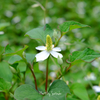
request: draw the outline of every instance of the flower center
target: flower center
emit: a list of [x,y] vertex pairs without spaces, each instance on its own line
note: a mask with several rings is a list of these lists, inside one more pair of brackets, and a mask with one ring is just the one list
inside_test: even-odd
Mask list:
[[47,51],[51,51],[52,49],[52,40],[50,36],[48,35],[47,34],[46,41],[46,47]]

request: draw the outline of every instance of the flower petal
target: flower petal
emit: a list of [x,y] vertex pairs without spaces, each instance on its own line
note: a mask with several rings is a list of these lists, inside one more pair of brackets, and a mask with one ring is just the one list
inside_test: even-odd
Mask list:
[[47,48],[44,46],[39,46],[35,48],[38,50],[45,50]]
[[36,54],[35,58],[36,56],[36,61],[39,62],[37,61],[42,61],[46,59],[47,59],[50,54],[50,53],[46,51],[43,51],[41,52],[37,54]]
[[58,47],[56,47],[52,49],[54,50],[52,51],[60,51],[62,50]]
[[50,53],[52,53],[50,54],[56,58],[58,58],[58,55],[61,59],[63,56],[63,55],[57,52],[52,50]]
[[93,86],[92,89],[93,87],[94,91],[98,93],[99,91],[100,93],[100,86]]

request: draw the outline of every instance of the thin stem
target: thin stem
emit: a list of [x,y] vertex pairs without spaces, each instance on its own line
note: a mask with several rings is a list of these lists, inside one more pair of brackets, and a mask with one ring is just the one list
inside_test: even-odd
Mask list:
[[38,5],[39,3],[39,5],[44,12],[44,26],[46,23],[46,10],[47,0],[46,1],[45,7],[43,7],[43,5],[37,1],[35,0],[34,3],[35,1]]
[[[51,55],[50,54],[51,59],[55,65],[59,68],[59,67],[56,63]],[[59,70],[58,71],[61,75],[61,71]]]
[[71,64],[70,62],[68,69],[67,67],[66,72],[71,68]]
[[55,44],[54,47],[56,46],[62,37],[63,36],[62,33],[58,40]]
[[58,67],[59,67],[56,63],[51,55],[50,56],[50,57],[54,64]]
[[22,56],[23,59],[31,71],[32,74],[34,79],[35,85],[35,89],[38,91],[36,79],[33,69],[33,65],[31,63],[27,63],[26,59]]
[[35,89],[38,91],[36,79],[33,69],[33,65],[31,63],[29,67],[32,73],[34,79],[35,85]]
[[44,26],[46,23],[46,7],[48,0],[46,0],[44,12]]
[[46,80],[44,80],[38,87],[43,86],[41,85],[45,84]]
[[47,93],[47,89],[48,81],[48,67],[49,57],[47,60],[46,71],[46,79],[45,90]]
[[5,99],[8,100],[9,98],[8,94],[6,92],[5,94]]
[[44,26],[46,23],[46,11],[44,11]]
[[63,75],[61,75],[56,79],[60,79]]
[[45,9],[42,4],[35,0],[34,3],[35,1],[38,5],[39,3],[39,5],[44,12]]
[[[71,64],[70,62],[68,69],[67,67],[66,72],[71,68]],[[62,75],[59,75],[61,76],[57,78],[59,79],[66,74],[66,73]]]

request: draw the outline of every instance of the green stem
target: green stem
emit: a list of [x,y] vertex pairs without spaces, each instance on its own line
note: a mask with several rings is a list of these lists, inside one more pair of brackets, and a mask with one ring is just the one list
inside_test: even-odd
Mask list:
[[48,67],[49,57],[47,60],[46,71],[46,79],[45,90],[47,93],[47,89],[48,81]]
[[[59,68],[59,67],[56,63],[51,55],[50,56],[50,57],[54,64]],[[61,76],[61,71],[59,69],[58,71]]]
[[63,35],[61,33],[61,35],[58,40],[55,44],[54,47],[57,45],[58,45],[59,42]]
[[[66,72],[71,68],[71,64],[70,62],[68,69],[67,67]],[[57,78],[59,79],[67,73],[62,74],[64,75],[59,75],[61,76]]]

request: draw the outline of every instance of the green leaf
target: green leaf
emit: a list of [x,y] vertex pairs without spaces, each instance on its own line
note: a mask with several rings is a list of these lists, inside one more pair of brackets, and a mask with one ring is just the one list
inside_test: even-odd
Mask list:
[[5,48],[5,53],[3,54],[7,54],[15,52],[10,48],[10,47],[9,43]]
[[0,97],[0,100],[7,100],[3,97]]
[[32,85],[27,84],[23,84],[25,85],[22,85],[16,89],[14,93],[14,97],[18,100],[27,100],[25,99],[30,100],[42,100],[42,95],[41,95],[35,90],[36,89],[31,86]]
[[71,87],[71,88],[75,95],[81,99],[82,100],[89,100],[89,98],[86,90],[84,86],[80,83],[74,83]]
[[69,97],[67,97],[67,100],[81,100],[79,99]]
[[45,96],[44,96],[43,100],[66,100],[66,94],[69,93],[70,93],[69,87],[67,85],[64,81],[60,80],[55,80],[50,87],[47,95]]
[[17,53],[20,57],[23,53],[28,47],[26,44],[25,47],[15,52],[16,55]]
[[23,59],[18,55],[13,55],[13,57],[12,55],[8,61],[8,63],[13,64]]
[[24,61],[20,61],[18,64],[17,69],[21,71],[19,72],[23,72],[26,71],[26,63]]
[[9,44],[5,47],[5,51],[4,55],[9,56],[15,55],[16,54],[20,56],[22,56],[23,53],[28,47],[26,44],[25,47],[15,52],[10,48]]
[[49,35],[52,37],[53,35],[53,31],[49,25],[47,23],[45,26],[38,28],[33,29],[27,32],[26,35],[27,37],[27,34],[30,38],[38,40],[40,40],[44,45],[46,41],[46,36]]
[[70,60],[68,61],[73,62],[77,60],[82,60],[88,62],[90,62],[94,60],[95,58],[100,57],[100,54],[89,48],[84,49],[86,50],[81,51],[77,51],[73,52],[70,56]]
[[6,80],[7,81],[11,82],[12,80],[12,73],[7,62],[0,62],[0,77]]
[[10,23],[0,23],[0,30],[1,30],[10,25]]
[[0,78],[0,92],[7,92],[11,87],[11,83],[4,80],[5,79]]
[[85,27],[90,27],[87,25],[85,25],[78,22],[72,21],[68,21],[66,22],[65,22],[59,25],[59,28],[61,32],[66,33],[69,31],[73,30],[73,29]]
[[27,99],[32,100],[66,100],[66,94],[69,93],[70,93],[70,91],[68,87],[64,81],[60,80],[55,80],[50,87],[48,92],[44,97],[37,92],[34,87],[28,84],[26,84],[22,85],[15,90],[14,97],[18,100],[23,100]]
[[27,62],[32,64],[32,63],[35,58],[35,54],[26,53],[26,58]]
[[28,84],[35,88],[35,85],[28,75],[27,75],[25,79],[25,84]]

